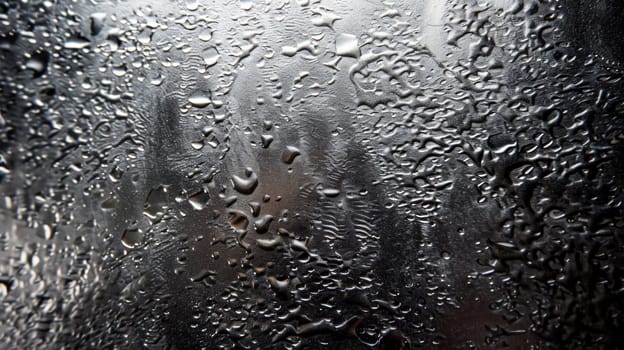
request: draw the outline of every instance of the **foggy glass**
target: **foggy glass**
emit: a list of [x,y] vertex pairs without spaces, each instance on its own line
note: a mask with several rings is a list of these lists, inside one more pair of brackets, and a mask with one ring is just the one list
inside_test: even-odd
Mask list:
[[4,1],[0,3],[0,349],[624,349],[623,285],[624,85],[624,3],[616,1],[528,0],[264,0]]

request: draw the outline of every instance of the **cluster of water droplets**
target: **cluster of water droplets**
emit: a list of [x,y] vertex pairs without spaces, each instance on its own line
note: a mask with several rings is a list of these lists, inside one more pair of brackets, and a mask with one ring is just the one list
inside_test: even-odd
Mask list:
[[622,70],[617,54],[575,46],[569,35],[568,2],[532,0],[373,2],[304,0],[204,2],[200,1],[95,1],[89,2],[57,1],[8,2],[0,5],[0,196],[0,339],[11,348],[303,348],[531,348],[617,348],[622,321],[622,167],[618,164],[624,138]]

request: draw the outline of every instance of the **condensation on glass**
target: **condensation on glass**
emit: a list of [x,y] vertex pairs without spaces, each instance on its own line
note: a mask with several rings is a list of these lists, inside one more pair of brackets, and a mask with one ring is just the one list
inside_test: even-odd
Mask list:
[[282,0],[25,1],[0,1],[0,349],[500,349],[615,349],[623,346],[623,215],[624,157],[623,6],[619,1],[459,0],[368,1]]

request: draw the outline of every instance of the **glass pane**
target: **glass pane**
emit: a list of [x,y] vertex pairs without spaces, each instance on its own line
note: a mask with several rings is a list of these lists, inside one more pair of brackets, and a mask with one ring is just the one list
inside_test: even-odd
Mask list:
[[624,4],[615,0],[579,1],[565,0],[410,0],[382,1],[274,0],[1,1],[0,5],[0,342],[8,349],[457,349],[588,349],[622,348],[623,215],[624,157],[623,30]]

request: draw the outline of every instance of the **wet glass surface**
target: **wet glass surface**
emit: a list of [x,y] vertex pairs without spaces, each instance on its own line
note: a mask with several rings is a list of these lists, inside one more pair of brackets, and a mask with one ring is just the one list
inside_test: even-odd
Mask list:
[[624,43],[624,5],[617,1],[460,0],[332,1],[321,0],[159,1],[2,1],[0,9],[0,349],[502,349],[623,349],[623,240]]

